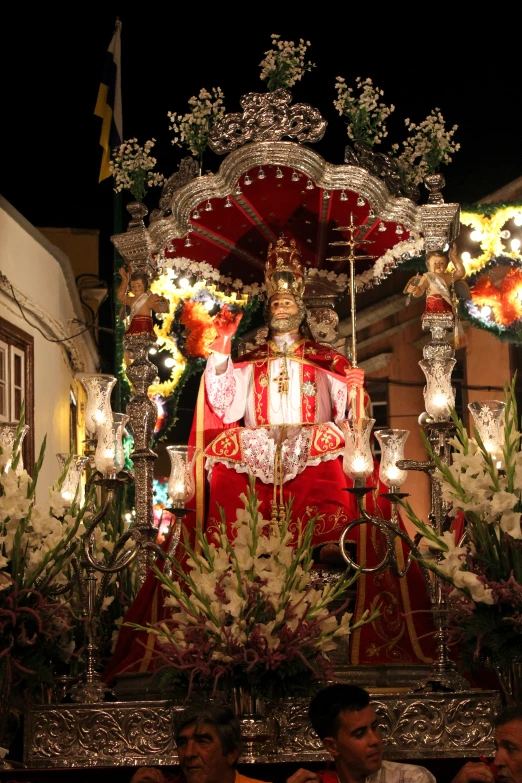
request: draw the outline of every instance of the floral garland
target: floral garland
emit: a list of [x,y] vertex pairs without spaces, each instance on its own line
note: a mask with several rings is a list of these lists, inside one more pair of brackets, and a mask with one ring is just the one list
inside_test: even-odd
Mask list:
[[[244,286],[241,280],[234,281],[221,275],[208,264],[181,257],[177,258],[169,258],[164,256],[158,262],[164,273],[151,283],[151,291],[166,297],[170,301],[169,312],[163,315],[161,326],[156,324],[154,328],[159,348],[170,352],[174,361],[169,378],[165,381],[152,384],[149,388],[149,396],[160,395],[168,398],[177,386],[187,366],[187,358],[179,349],[174,327],[176,317],[182,315],[180,305],[190,302],[198,302],[201,306],[198,310],[199,314],[206,313],[203,303],[221,306],[227,304],[244,308],[249,300],[248,292],[238,295],[238,290],[249,288],[253,292],[256,286]],[[193,340],[192,353],[189,346],[189,356],[196,358],[206,355],[200,340]],[[230,294],[225,293],[214,284],[208,285],[205,281],[205,276],[216,281],[220,285],[231,286],[237,289]],[[191,323],[193,329],[197,324],[193,317]]]
[[424,253],[424,238],[416,233],[412,233],[411,237],[407,240],[398,243],[377,260],[377,261],[371,268],[355,277],[356,288],[361,289],[369,287],[387,277],[391,272],[394,269],[402,263],[413,257],[417,258]]
[[505,224],[510,220],[522,214],[522,206],[518,204],[496,206],[496,209],[490,209],[486,211],[479,207],[475,208],[468,208],[461,212],[460,220],[461,224],[470,227],[481,236],[478,240],[482,253],[477,257],[464,261],[467,274],[471,274],[479,271],[493,258],[499,256],[508,256],[515,259],[520,259],[520,252],[506,250],[502,243]]
[[198,281],[205,280],[212,280],[217,286],[221,286],[225,289],[231,288],[238,292],[242,292],[243,296],[254,296],[262,294],[266,291],[266,287],[264,283],[254,283],[246,286],[240,278],[233,279],[228,276],[223,276],[218,269],[205,262],[200,262],[184,257],[172,257],[164,254],[171,252],[175,252],[172,244],[169,244],[163,253],[156,255],[156,262],[158,266],[162,271],[162,274],[167,274],[173,279],[183,274],[191,276],[195,276]]
[[[477,273],[471,276],[468,281],[470,288],[471,300],[460,301],[460,314],[476,327],[489,331],[500,340],[518,343],[522,342],[522,301],[520,297],[522,290],[522,271],[518,266],[514,266],[510,258],[505,257],[492,260],[481,270],[482,274]],[[499,286],[494,285],[486,271],[499,266],[506,266],[510,267]]]
[[347,274],[342,273],[338,275],[334,272],[326,269],[319,269],[314,267],[306,270],[305,273],[305,280],[312,278],[315,276],[325,279],[330,282],[335,282],[339,292],[346,290],[349,284],[349,278]]

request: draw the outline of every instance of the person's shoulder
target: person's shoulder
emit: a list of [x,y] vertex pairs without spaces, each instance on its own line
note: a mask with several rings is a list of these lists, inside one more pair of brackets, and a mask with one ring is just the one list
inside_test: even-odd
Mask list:
[[320,777],[322,783],[338,783],[339,777],[338,779],[337,773],[333,770],[321,770],[317,773]]
[[[388,783],[388,778],[391,783],[399,780],[403,783],[436,783],[436,780],[432,773],[425,767],[408,763],[399,762],[383,761],[381,766],[391,774],[382,778],[384,783]],[[395,775],[400,775],[400,777],[395,777]]]
[[303,346],[305,354],[321,356],[333,359],[338,359],[346,361],[348,364],[346,357],[330,345],[319,343],[311,339],[305,339],[298,344]]
[[249,363],[261,359],[266,358],[268,352],[269,344],[267,343],[262,343],[252,350],[239,356],[234,359],[234,364],[237,365]]

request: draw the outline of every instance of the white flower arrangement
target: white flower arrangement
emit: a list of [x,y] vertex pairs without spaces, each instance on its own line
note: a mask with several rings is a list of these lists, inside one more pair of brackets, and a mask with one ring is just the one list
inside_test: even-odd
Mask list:
[[367,611],[358,623],[352,624],[352,614],[346,611],[347,601],[335,610],[331,607],[359,577],[359,570],[350,574],[348,569],[336,583],[320,588],[314,582],[310,546],[316,519],[310,520],[305,529],[300,531],[296,547],[292,546],[290,528],[291,506],[287,507],[285,520],[276,524],[262,518],[252,480],[248,493],[240,496],[245,508],[237,510],[233,541],[229,540],[224,518],[213,540],[208,540],[201,530],[197,531],[198,552],[186,540],[182,545],[188,556],[186,572],[174,559],[174,580],[154,567],[156,575],[163,585],[166,605],[172,612],[164,621],[144,627],[129,623],[133,627],[154,634],[158,640],[158,661],[173,673],[174,679],[215,688],[220,680],[247,683],[265,693],[276,684],[279,695],[286,688],[297,685],[304,689],[314,681],[321,680],[329,673],[328,653],[337,648],[337,640],[347,636],[355,629],[376,619],[378,610],[370,616]]
[[[42,683],[53,686],[51,666],[67,670],[80,628],[78,621],[82,611],[77,589],[62,589],[73,578],[73,558],[79,559],[87,526],[96,510],[92,508],[94,486],[83,503],[79,503],[79,494],[66,505],[61,490],[72,457],[67,461],[55,485],[49,489],[49,503],[36,504],[35,495],[37,481],[45,453],[45,438],[32,474],[19,469],[20,451],[20,432],[23,426],[23,414],[12,448],[0,445],[0,679],[23,692],[34,687],[41,688]],[[105,531],[97,526],[95,533],[95,553],[98,557],[103,550],[112,551],[118,533],[108,520]],[[107,610],[116,595],[106,595],[100,608],[109,634],[113,631]],[[123,588],[114,583],[112,589],[115,594]]]
[[453,588],[447,598],[447,622],[450,642],[458,644],[464,667],[470,669],[477,665],[506,667],[514,661],[522,661],[522,435],[518,428],[518,417],[515,396],[515,379],[504,391],[505,402],[502,453],[494,458],[482,440],[477,429],[473,428],[473,438],[469,437],[460,419],[453,413],[457,434],[450,442],[452,447],[451,464],[447,464],[435,453],[425,438],[425,445],[436,466],[436,477],[441,483],[441,497],[450,507],[449,516],[465,518],[464,535],[453,528],[439,533],[418,518],[407,503],[402,503],[410,519],[425,537],[425,541],[436,557],[422,561],[425,566],[436,573],[445,584]]
[[[434,108],[422,123],[415,124],[409,118],[405,119],[405,126],[411,135],[403,142],[403,151],[397,158],[398,163],[404,171],[410,184],[416,185],[422,182],[426,175],[435,173],[439,170],[440,166],[451,162],[453,154],[460,149],[460,144],[454,142],[453,137],[459,126],[455,125],[450,129],[446,130],[444,118],[439,108]],[[391,149],[394,154],[399,153],[399,144],[394,144]]]
[[168,128],[175,133],[171,143],[181,147],[185,146],[193,156],[201,160],[204,152],[207,147],[211,130],[216,120],[224,115],[225,111],[224,102],[224,95],[220,87],[214,87],[209,93],[205,88],[201,89],[198,96],[192,96],[187,103],[192,107],[189,112],[183,115],[173,112],[167,112],[171,123]]
[[388,134],[386,128],[386,120],[395,109],[394,104],[388,106],[379,100],[384,94],[383,90],[375,86],[370,78],[363,80],[360,76],[355,79],[356,87],[360,94],[356,96],[353,88],[347,86],[344,77],[337,77],[335,84],[337,95],[334,105],[340,115],[345,117],[347,122],[347,133],[349,138],[356,143],[372,146],[380,143]]
[[86,511],[74,504],[66,514],[60,491],[60,481],[49,492],[49,505],[39,507],[34,500],[37,477],[43,461],[45,440],[32,476],[24,469],[18,471],[20,438],[17,432],[12,449],[6,446],[0,446],[0,679],[12,688],[19,687],[22,692],[31,687],[41,687],[41,683],[52,684],[51,664],[67,662],[74,647],[73,631],[75,619],[70,607],[64,599],[55,595],[50,588],[63,584],[67,579],[62,571],[79,544],[79,529]]
[[315,276],[325,278],[330,282],[335,282],[340,292],[348,287],[349,281],[349,276],[343,273],[338,275],[334,272],[326,269],[318,269],[314,267],[306,270],[306,278],[311,278]]
[[11,450],[5,447],[0,455],[0,485],[2,489],[0,499],[0,590],[8,589],[12,579],[16,580],[20,588],[30,588],[38,581],[66,582],[63,572],[64,559],[70,558],[69,546],[78,541],[87,507],[81,510],[75,503],[66,514],[63,498],[59,490],[60,482],[49,490],[49,506],[43,507],[34,502],[35,481],[24,468],[17,476]]
[[155,139],[148,140],[144,146],[140,145],[135,137],[124,142],[112,151],[110,166],[115,182],[114,189],[116,193],[125,190],[129,190],[137,202],[141,201],[146,195],[148,188],[164,184],[165,179],[163,174],[152,171],[157,162],[156,158],[151,156],[150,152],[156,141]]
[[292,41],[281,40],[280,34],[271,34],[272,48],[265,52],[265,56],[259,65],[261,69],[260,79],[267,82],[267,88],[270,92],[282,88],[289,88],[302,79],[302,75],[316,66],[311,62],[305,60],[307,49],[310,45],[310,41],[305,41],[301,37],[297,45]]

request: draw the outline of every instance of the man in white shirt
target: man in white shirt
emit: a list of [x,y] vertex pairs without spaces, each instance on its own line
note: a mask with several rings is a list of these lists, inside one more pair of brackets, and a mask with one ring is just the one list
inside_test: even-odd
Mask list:
[[314,772],[301,768],[288,779],[286,783],[436,783],[434,776],[424,767],[397,762],[386,761],[382,760],[382,739],[378,725],[378,719],[372,706],[368,692],[360,687],[341,683],[331,685],[322,690],[312,699],[309,710],[310,722],[335,762],[335,771]]

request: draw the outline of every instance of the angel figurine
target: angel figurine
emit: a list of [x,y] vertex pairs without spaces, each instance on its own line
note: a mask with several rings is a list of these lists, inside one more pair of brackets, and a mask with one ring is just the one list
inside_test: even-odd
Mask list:
[[[465,269],[463,263],[456,250],[455,244],[452,245],[448,253],[439,250],[428,252],[426,262],[428,271],[409,280],[404,290],[408,295],[408,301],[411,294],[415,299],[426,293],[426,303],[424,315],[443,315],[447,313],[456,314],[456,308],[458,304],[458,299],[454,284],[465,277]],[[450,261],[455,269],[451,272],[447,271]]]
[[121,267],[119,271],[122,279],[117,294],[118,299],[124,307],[130,308],[129,323],[125,335],[146,334],[154,334],[152,312],[168,312],[168,299],[150,291],[148,276],[145,272],[136,271],[130,274],[125,267]]

